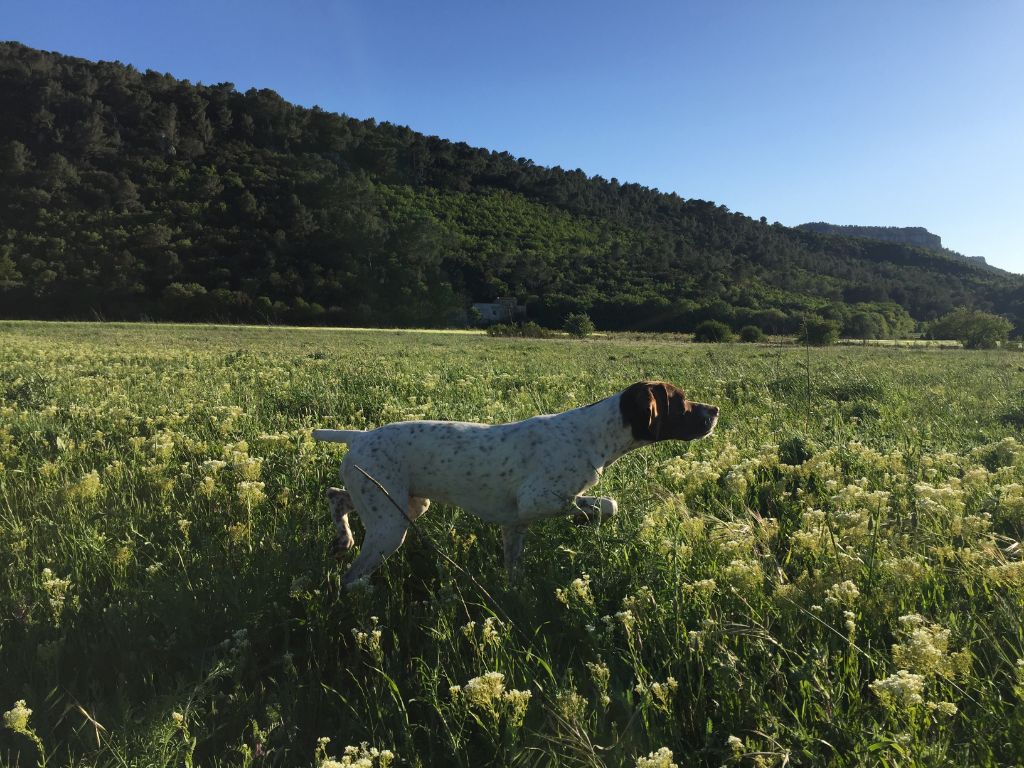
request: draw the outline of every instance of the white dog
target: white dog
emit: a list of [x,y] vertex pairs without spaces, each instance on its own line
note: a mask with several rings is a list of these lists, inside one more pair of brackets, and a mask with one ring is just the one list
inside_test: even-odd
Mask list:
[[[337,529],[335,548],[339,553],[354,544],[347,513],[356,509],[366,532],[361,551],[342,581],[347,587],[372,572],[401,545],[412,522],[428,508],[431,500],[454,505],[502,527],[505,562],[511,576],[521,555],[526,528],[532,520],[574,512],[586,519],[614,514],[618,504],[612,499],[578,495],[598,482],[604,467],[634,448],[664,440],[694,440],[712,433],[720,412],[716,406],[688,401],[681,389],[664,382],[639,382],[616,394],[588,406],[500,425],[437,421],[395,422],[370,431],[318,429],[313,431],[314,439],[349,444],[339,473],[347,490],[329,488],[328,500]],[[403,515],[394,503],[407,506]]]

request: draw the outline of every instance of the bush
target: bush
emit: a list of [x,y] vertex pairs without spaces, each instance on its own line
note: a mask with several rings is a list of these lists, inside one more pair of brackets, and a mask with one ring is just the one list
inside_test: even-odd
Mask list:
[[731,330],[728,325],[722,322],[714,320],[706,320],[697,326],[694,333],[694,342],[712,343],[729,342],[734,338]]
[[196,317],[205,316],[209,310],[211,299],[205,287],[197,283],[189,283],[185,284],[174,282],[165,287],[162,294],[162,308],[165,316],[177,320],[188,320]]
[[584,313],[570,313],[566,318],[563,326],[565,330],[570,335],[577,338],[584,338],[594,332],[597,329],[588,314]]
[[819,317],[813,316],[805,318],[797,335],[797,340],[801,343],[813,346],[825,346],[833,344],[838,340],[839,330],[836,322]]
[[553,332],[542,327],[533,321],[520,324],[496,324],[487,328],[487,335],[494,336],[532,338],[549,338],[553,336]]
[[890,333],[885,319],[880,313],[871,311],[862,310],[854,313],[847,321],[844,328],[844,333],[853,338],[864,340],[885,338]]
[[740,342],[752,343],[763,342],[766,338],[764,333],[759,327],[752,325],[747,325],[742,328],[739,333]]
[[991,349],[1006,341],[1013,323],[1000,316],[984,312],[959,308],[935,321],[930,327],[928,335],[934,338],[958,339],[967,349]]
[[814,456],[814,448],[812,443],[803,435],[792,435],[781,442],[778,449],[780,462],[789,465],[801,465]]

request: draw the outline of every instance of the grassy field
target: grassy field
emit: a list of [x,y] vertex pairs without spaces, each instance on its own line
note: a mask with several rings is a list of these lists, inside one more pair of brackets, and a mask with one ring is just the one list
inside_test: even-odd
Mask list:
[[[0,765],[149,766],[543,766],[1019,765],[1024,762],[1024,476],[1024,357],[1018,352],[684,344],[663,339],[531,341],[423,333],[184,326],[0,323],[0,712]],[[666,443],[633,452],[610,467],[595,492],[619,499],[620,514],[595,528],[555,519],[534,525],[527,540],[524,583],[510,589],[503,575],[499,532],[452,508],[431,508],[414,535],[362,591],[341,592],[323,489],[334,483],[343,448],[310,441],[312,426],[365,427],[416,417],[501,422],[585,404],[643,378],[665,378],[723,409],[717,434],[696,444]]]

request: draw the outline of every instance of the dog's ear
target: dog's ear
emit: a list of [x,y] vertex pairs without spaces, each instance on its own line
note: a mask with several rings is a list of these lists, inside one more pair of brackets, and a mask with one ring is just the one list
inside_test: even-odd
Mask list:
[[624,423],[630,426],[634,439],[648,441],[657,441],[660,435],[662,422],[668,408],[668,393],[665,385],[659,382],[639,382],[625,389],[620,397],[620,408]]
[[655,404],[654,411],[654,418],[652,421],[652,429],[654,433],[654,440],[660,439],[662,435],[662,429],[668,419],[669,411],[670,385],[663,382],[654,382],[649,385],[651,394]]

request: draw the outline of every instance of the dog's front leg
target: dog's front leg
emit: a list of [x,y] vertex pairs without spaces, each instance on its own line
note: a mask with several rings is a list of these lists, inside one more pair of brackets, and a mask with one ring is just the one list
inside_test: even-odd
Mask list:
[[510,583],[516,583],[520,574],[519,563],[522,554],[527,526],[526,524],[515,524],[517,525],[502,526],[502,534],[505,565]]
[[576,524],[581,525],[596,522],[602,522],[616,513],[618,506],[616,500],[606,497],[576,496],[573,502],[576,510],[573,514],[573,520]]

